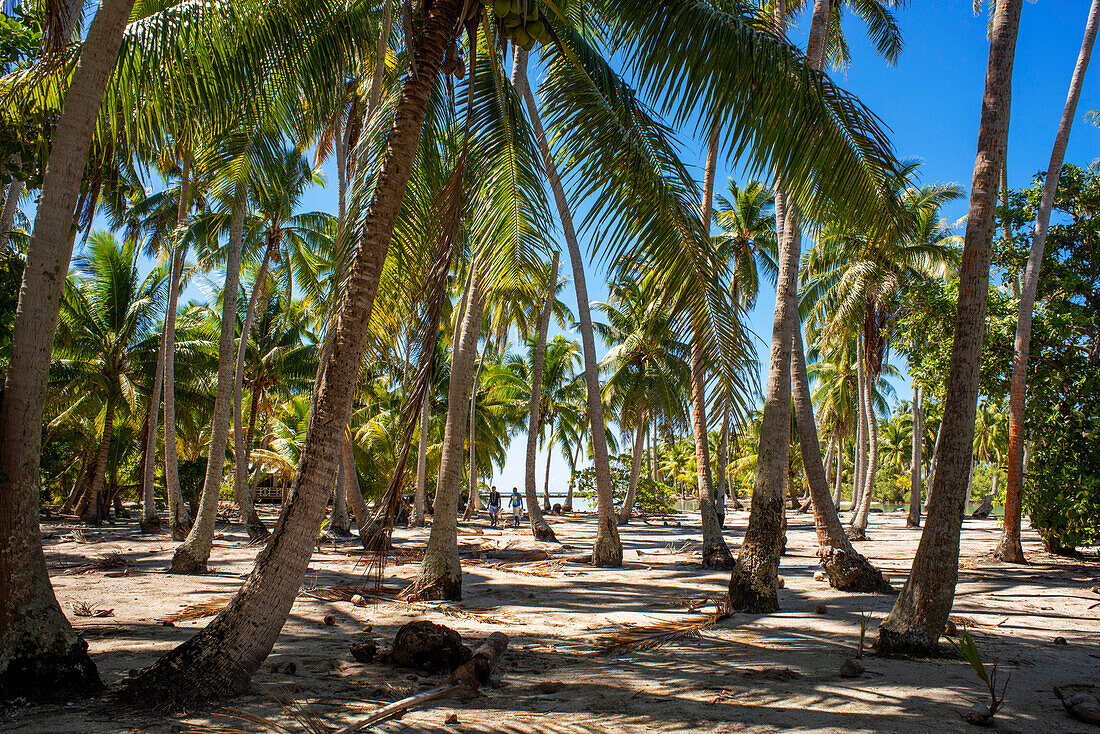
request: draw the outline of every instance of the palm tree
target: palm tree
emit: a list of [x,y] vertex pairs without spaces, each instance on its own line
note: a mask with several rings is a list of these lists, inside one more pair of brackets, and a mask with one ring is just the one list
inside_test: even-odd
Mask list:
[[618,516],[618,524],[627,524],[631,516],[644,453],[643,443],[647,426],[662,417],[667,423],[682,424],[686,422],[686,405],[682,393],[683,385],[689,381],[688,347],[676,338],[671,311],[634,282],[623,282],[612,285],[610,302],[593,304],[607,322],[593,324],[609,349],[599,367],[606,377],[603,390],[606,402],[615,411],[621,432],[634,432],[631,472],[626,496]]
[[978,392],[978,366],[984,332],[995,208],[1001,168],[1004,163],[1009,119],[1013,62],[1022,4],[1021,0],[1004,0],[996,5],[990,35],[991,39],[984,98],[960,276],[959,300],[944,408],[942,442],[938,449],[925,527],[913,561],[912,570],[890,614],[880,626],[878,649],[885,654],[934,653],[953,603],[958,571],[958,555],[966,488],[969,476]]
[[111,234],[94,232],[83,256],[76,260],[76,270],[84,279],[70,281],[63,296],[55,355],[54,380],[61,383],[58,399],[66,404],[65,413],[81,412],[86,402],[93,404],[95,412],[101,415],[103,428],[98,444],[91,485],[81,505],[86,520],[99,525],[106,509],[104,489],[113,428],[118,413],[135,414],[139,412],[137,383],[145,365],[144,358],[155,352],[149,333],[159,309],[163,307],[165,273],[159,268],[142,280],[139,276],[136,244],[132,240],[120,244]]
[[1035,298],[1049,220],[1063,160],[1082,87],[1100,21],[1100,2],[1093,0],[1087,20],[1083,41],[1071,80],[1070,87],[1045,178],[1043,192],[1021,291],[1010,384],[1008,466],[1003,533],[994,555],[1004,562],[1025,563],[1020,537],[1024,447],[1025,389],[1030,346],[1030,337]]
[[103,0],[92,20],[67,92],[54,135],[27,256],[18,314],[14,327],[0,419],[0,465],[6,468],[0,480],[0,584],[5,590],[0,609],[5,628],[0,645],[0,654],[6,662],[0,674],[0,696],[55,694],[64,691],[85,696],[101,687],[97,669],[87,654],[87,647],[63,614],[52,591],[39,536],[37,513],[42,414],[52,345],[67,268],[73,245],[73,218],[96,119],[111,70],[117,58],[132,0]]
[[[1009,441],[1009,416],[998,406],[987,402],[982,404],[977,412],[974,437],[973,458],[975,464],[988,464],[993,470],[993,480],[991,495],[996,496],[999,487],[1000,475],[999,471],[1004,461]],[[967,502],[970,502],[973,470],[967,490]]]

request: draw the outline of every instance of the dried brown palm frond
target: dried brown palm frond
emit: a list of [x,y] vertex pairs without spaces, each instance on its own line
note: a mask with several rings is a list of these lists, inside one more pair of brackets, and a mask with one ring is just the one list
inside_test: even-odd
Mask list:
[[618,632],[601,637],[596,643],[597,652],[606,655],[617,655],[654,649],[681,640],[697,636],[700,632],[727,618],[731,615],[730,611],[720,604],[717,611],[711,614],[699,615],[686,619],[668,620],[645,626],[629,626]]
[[74,528],[72,531],[72,535],[75,542],[83,544],[92,544],[105,542],[105,537],[102,535],[89,535],[81,528]]
[[514,562],[501,562],[489,564],[486,567],[520,575],[540,577],[555,577],[561,572],[563,565],[563,561],[543,561],[521,568],[516,567]]
[[113,609],[101,609],[92,604],[80,601],[70,601],[69,605],[74,615],[80,617],[109,617],[114,615]]
[[183,734],[251,734],[257,731],[270,732],[280,734],[329,734],[334,728],[323,721],[319,714],[313,711],[308,701],[302,699],[281,685],[281,691],[278,695],[268,691],[272,699],[280,705],[289,721],[283,722],[236,708],[228,708],[217,714],[226,723],[212,726],[200,724],[183,724],[180,730]]
[[186,605],[180,611],[157,620],[162,623],[169,622],[173,623],[193,620],[217,614],[229,604],[234,595],[228,595],[199,603]]
[[122,554],[117,552],[113,552],[105,554],[98,559],[94,561],[69,568],[64,573],[67,575],[79,575],[95,571],[126,570],[136,565]]

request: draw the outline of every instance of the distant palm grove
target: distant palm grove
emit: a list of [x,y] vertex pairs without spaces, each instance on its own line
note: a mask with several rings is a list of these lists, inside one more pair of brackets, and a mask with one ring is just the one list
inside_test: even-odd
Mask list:
[[[260,554],[230,602],[209,624],[119,685],[121,700],[187,703],[243,693],[280,635],[319,542],[346,539],[369,557],[389,553],[395,528],[426,527],[405,599],[460,601],[465,586],[459,534],[488,513],[494,487],[510,500],[500,475],[508,454],[525,456],[520,509],[529,540],[554,544],[560,517],[589,517],[593,530],[585,561],[598,568],[624,564],[623,528],[677,514],[698,538],[702,568],[726,570],[729,612],[777,611],[788,518],[812,518],[822,573],[836,593],[894,594],[870,640],[882,654],[926,656],[937,651],[954,602],[963,518],[1003,515],[996,558],[1025,564],[1021,534],[1036,531],[1048,553],[1071,555],[1100,542],[1100,172],[1091,161],[1063,161],[1072,124],[1094,124],[1077,104],[1098,21],[1094,2],[1049,167],[1021,189],[1007,187],[1009,100],[1022,0],[989,2],[989,57],[972,182],[933,181],[919,161],[900,159],[881,120],[829,75],[850,63],[844,33],[866,32],[887,65],[904,53],[897,0],[494,0],[223,0],[172,2],[20,0],[0,20],[0,618],[0,699],[95,693],[102,686],[97,666],[52,589],[39,523],[68,520],[79,529],[131,525],[172,548],[170,574],[201,574],[218,565],[222,529],[242,526]],[[920,540],[907,577],[890,579],[852,543],[875,540],[875,517],[896,513]],[[685,165],[681,135],[702,142],[705,167]],[[748,318],[755,308],[775,309],[770,333],[754,333]],[[719,160],[750,173],[715,181]],[[786,37],[793,22],[808,31],[804,48]],[[944,210],[970,202],[967,217],[951,222]],[[311,211],[322,186],[335,210]]]

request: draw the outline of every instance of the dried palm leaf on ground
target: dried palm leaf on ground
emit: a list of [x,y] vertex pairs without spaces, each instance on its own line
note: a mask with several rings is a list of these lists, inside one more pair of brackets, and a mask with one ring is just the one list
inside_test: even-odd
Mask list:
[[434,612],[453,618],[461,618],[491,624],[506,624],[510,625],[527,624],[522,620],[506,613],[497,612],[493,609],[470,609],[452,603],[440,601],[419,601],[406,598],[409,589],[399,592],[384,589],[381,593],[363,586],[333,585],[335,586],[315,587],[302,590],[301,594],[324,601],[351,601],[357,595],[365,600],[402,605],[407,608],[422,612]]
[[69,604],[74,616],[83,617],[107,617],[114,616],[113,609],[102,609],[98,608],[94,605],[79,601],[71,601]]
[[127,570],[135,565],[123,554],[115,552],[105,554],[98,559],[94,561],[68,568],[64,572],[65,575],[79,575],[96,571]]
[[188,621],[218,614],[223,609],[229,604],[234,595],[228,595],[209,600],[204,602],[186,605],[180,611],[157,620],[161,623],[174,623]]
[[228,708],[216,715],[227,723],[213,726],[185,723],[180,725],[182,734],[250,734],[257,731],[272,732],[283,734],[329,734],[333,728],[323,721],[319,715],[313,711],[309,702],[299,699],[284,686],[280,685],[282,695],[268,694],[283,708],[283,714],[291,721],[284,724],[271,718],[251,713],[239,708]]
[[74,528],[72,531],[72,535],[75,542],[83,544],[92,544],[105,542],[106,538],[102,535],[92,535],[86,534],[82,528]]
[[487,564],[487,567],[520,575],[540,577],[555,577],[561,572],[563,565],[563,561],[542,561],[523,568],[518,568],[512,563],[506,562],[502,562]]
[[697,615],[690,618],[667,620],[644,626],[626,625],[620,631],[599,638],[595,645],[597,652],[604,655],[623,654],[654,649],[680,640],[695,637],[702,631],[731,616],[731,612],[722,604],[716,602],[716,611],[711,614]]

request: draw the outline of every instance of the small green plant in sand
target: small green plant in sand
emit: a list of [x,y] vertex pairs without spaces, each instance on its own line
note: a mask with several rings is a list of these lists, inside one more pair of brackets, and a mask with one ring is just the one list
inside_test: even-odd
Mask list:
[[995,714],[1002,708],[1008,683],[1007,677],[998,697],[997,688],[998,658],[994,658],[992,665],[987,668],[983,662],[974,640],[968,631],[963,631],[960,642],[949,641],[969,664],[981,682],[985,684],[988,690],[990,698],[989,705],[977,703],[962,716],[969,723],[982,726],[992,725]]

